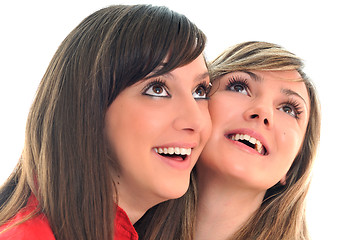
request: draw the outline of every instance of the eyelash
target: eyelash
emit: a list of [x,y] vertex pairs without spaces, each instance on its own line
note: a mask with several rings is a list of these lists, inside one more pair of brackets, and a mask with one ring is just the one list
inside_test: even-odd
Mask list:
[[[235,86],[239,85],[243,87],[246,92],[247,90],[247,94],[250,95],[249,90],[249,84],[247,80],[238,76],[234,76],[230,78],[227,85],[226,86],[226,90],[238,92],[240,92],[232,88]],[[292,116],[296,119],[299,119],[299,115],[302,114],[303,111],[301,110],[302,108],[299,103],[296,100],[290,99],[281,105],[283,106],[279,107],[281,108],[285,106],[290,106],[291,108],[294,112],[294,117],[292,114],[286,113]]]
[[[295,114],[294,117],[297,119],[299,119],[299,115],[302,114],[303,111],[301,109],[303,108],[301,108],[299,103],[296,100],[290,99],[289,100],[285,102],[282,106],[282,107],[287,106],[292,106],[290,107],[294,110]],[[291,113],[290,115],[292,116]]]
[[168,96],[157,96],[160,97],[170,97],[170,95],[168,91],[166,86],[165,81],[162,80],[158,78],[159,79],[156,79],[148,84],[143,88],[142,93],[143,95],[152,96],[154,96],[146,93],[151,87],[158,86],[163,88],[166,92]]
[[[171,97],[167,89],[165,81],[164,81],[160,79],[155,79],[155,80],[146,85],[143,89],[142,92],[143,95],[152,96],[154,95],[152,95],[147,93],[148,90],[153,87],[156,86],[163,88],[166,92],[167,96],[156,96],[159,97]],[[195,98],[196,100],[203,99],[209,100],[208,95],[211,89],[211,86],[205,81],[203,82],[202,82],[198,85],[197,86],[195,91],[200,87],[204,90],[205,94],[205,97],[203,98]]]
[[226,90],[240,92],[231,88],[235,86],[237,85],[240,85],[246,90],[248,95],[249,95],[249,84],[247,80],[247,79],[242,78],[238,76],[234,76],[230,78],[227,85],[226,86]]

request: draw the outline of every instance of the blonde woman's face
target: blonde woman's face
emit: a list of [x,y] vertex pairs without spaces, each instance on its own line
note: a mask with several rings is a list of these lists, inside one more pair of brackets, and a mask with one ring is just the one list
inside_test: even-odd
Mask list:
[[210,134],[211,128],[210,116],[208,110],[208,102],[206,92],[209,82],[209,77],[203,56],[199,56],[196,60],[161,76],[140,81],[122,91],[110,106],[106,114],[106,133],[114,153],[122,170],[114,176],[114,180],[118,187],[119,198],[130,202],[139,204],[143,201],[157,202],[180,197],[185,193],[189,185],[190,173],[198,158]]
[[210,96],[209,106],[213,127],[213,131],[197,165],[199,172],[210,178],[217,176],[248,187],[266,190],[278,182],[283,182],[284,178],[300,149],[308,123],[310,105],[307,90],[304,83],[293,81],[301,78],[298,72],[294,71],[270,71],[234,72],[223,76],[214,83],[214,93]]

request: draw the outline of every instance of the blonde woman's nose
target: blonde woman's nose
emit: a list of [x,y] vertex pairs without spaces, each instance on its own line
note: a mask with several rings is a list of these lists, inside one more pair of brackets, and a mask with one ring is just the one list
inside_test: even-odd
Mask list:
[[262,103],[264,104],[258,103],[251,106],[245,111],[244,116],[248,121],[257,121],[261,124],[267,127],[272,127],[273,123],[273,109],[271,105],[272,104],[268,104]]

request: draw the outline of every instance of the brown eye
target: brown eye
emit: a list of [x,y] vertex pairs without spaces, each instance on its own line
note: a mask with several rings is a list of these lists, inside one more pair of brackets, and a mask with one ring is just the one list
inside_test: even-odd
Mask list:
[[293,117],[297,117],[297,113],[295,111],[291,106],[285,105],[281,107],[280,106],[279,110],[286,113],[287,114]]
[[203,86],[199,86],[194,92],[193,96],[196,98],[204,98],[206,95],[206,91]]
[[154,97],[170,97],[170,96],[166,89],[165,83],[158,80],[152,82],[144,89],[143,94],[144,95],[146,95]]
[[291,114],[293,110],[292,109],[292,108],[288,106],[284,106],[283,109],[284,112],[290,114]]
[[288,101],[288,102],[278,108],[281,111],[297,119],[299,118],[299,116],[302,112],[301,108],[297,102],[293,101]]
[[203,84],[199,85],[198,85],[193,93],[194,94],[192,94],[195,99],[207,99],[207,87]]
[[152,89],[155,94],[161,94],[163,92],[163,88],[160,86],[153,86]]

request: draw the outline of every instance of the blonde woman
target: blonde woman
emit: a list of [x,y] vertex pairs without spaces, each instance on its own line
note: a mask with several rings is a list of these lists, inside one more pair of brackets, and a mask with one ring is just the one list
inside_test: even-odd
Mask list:
[[[209,67],[213,86],[210,97],[209,106],[213,128],[211,136],[204,149],[196,166],[195,176],[196,181],[183,198],[188,200],[187,212],[191,212],[192,208],[196,209],[195,214],[187,214],[175,220],[180,228],[169,231],[168,222],[158,232],[146,233],[146,239],[183,239],[180,234],[187,231],[191,234],[185,239],[204,240],[245,240],[252,239],[263,240],[267,239],[274,240],[301,240],[309,239],[305,215],[305,200],[310,182],[310,175],[319,140],[320,128],[320,110],[315,88],[302,70],[303,64],[298,57],[277,45],[264,42],[246,42],[229,48],[212,62]],[[141,221],[152,224],[151,216],[147,216]],[[159,216],[155,207],[150,213],[154,216]]]
[[31,239],[86,240],[139,239],[133,225],[149,208],[163,201],[180,197],[188,190],[190,173],[201,152],[210,133],[210,121],[207,99],[209,76],[203,53],[206,37],[197,27],[184,16],[163,7],[144,5],[117,5],[98,10],[83,20],[64,40],[55,54],[41,82],[28,118],[24,151],[16,169],[0,190],[0,239]]

